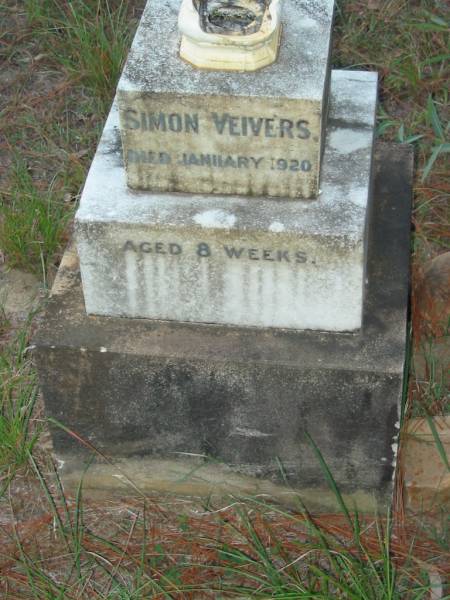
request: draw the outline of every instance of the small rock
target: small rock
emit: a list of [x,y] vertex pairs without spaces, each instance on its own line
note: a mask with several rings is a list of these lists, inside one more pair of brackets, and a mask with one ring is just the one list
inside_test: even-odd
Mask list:
[[7,270],[3,266],[0,270],[0,306],[6,317],[7,318],[25,318],[32,309],[38,302],[41,289],[41,282],[35,275],[15,269]]

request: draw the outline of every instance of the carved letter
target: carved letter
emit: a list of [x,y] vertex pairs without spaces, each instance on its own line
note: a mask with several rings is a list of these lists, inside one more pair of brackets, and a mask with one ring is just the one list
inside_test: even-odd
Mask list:
[[133,115],[137,115],[137,111],[133,109],[127,109],[124,113],[125,128],[130,129],[139,129],[140,125],[140,124],[139,120]]

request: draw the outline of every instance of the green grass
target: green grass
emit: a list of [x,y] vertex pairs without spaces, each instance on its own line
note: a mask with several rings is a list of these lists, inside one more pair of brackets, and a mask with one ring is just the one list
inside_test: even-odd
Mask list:
[[[250,498],[223,512],[215,513],[211,504],[185,515],[156,506],[147,498],[107,504],[94,504],[84,501],[81,484],[74,499],[66,495],[55,472],[35,450],[37,435],[32,413],[36,398],[36,381],[28,353],[29,326],[11,334],[15,324],[4,319],[0,332],[7,339],[0,361],[0,467],[3,511],[9,497],[12,525],[0,534],[0,590],[6,598],[90,599],[127,600],[146,598],[291,598],[426,599],[449,560],[449,522],[427,527],[426,541],[422,530],[398,525],[397,515],[367,520],[347,507],[317,447],[316,456],[340,507],[340,514],[324,518],[313,518],[299,500],[298,512],[289,512]],[[136,23],[135,13],[144,3],[115,0],[6,0],[0,7],[0,21],[7,24],[1,38],[0,55],[10,82],[3,87],[0,108],[0,157],[8,156],[1,178],[0,246],[7,265],[40,273],[44,281],[55,270],[69,234],[70,223]],[[420,266],[438,253],[449,250],[449,192],[447,183],[449,146],[448,49],[449,10],[443,1],[348,0],[338,1],[333,58],[334,67],[378,70],[380,77],[380,100],[376,132],[381,139],[414,144],[415,162],[413,262]],[[412,414],[440,414],[448,411],[448,388],[442,367],[431,350],[433,338],[420,341],[431,349],[426,355],[426,375],[413,396]],[[23,500],[8,487],[25,465],[39,487],[34,496]],[[444,465],[449,465],[436,430],[435,443]],[[26,509],[39,501],[43,507],[37,516]]]
[[335,67],[377,70],[380,76],[380,101],[378,115],[378,135],[383,139],[404,143],[413,143],[416,149],[416,161],[414,258],[420,261],[427,260],[434,252],[449,249],[450,237],[445,231],[449,218],[449,192],[444,180],[448,174],[449,131],[450,110],[448,84],[450,73],[449,30],[450,14],[445,2],[425,0],[415,3],[398,0],[380,0],[373,3],[377,8],[371,8],[369,2],[341,0],[337,5],[336,37],[333,58]]
[[0,356],[0,466],[0,490],[3,490],[19,468],[27,464],[29,454],[32,450],[38,436],[36,428],[29,425],[37,395],[37,386],[36,377],[31,365],[28,348],[29,336],[29,327],[27,326],[20,331]]
[[[5,87],[3,107],[0,102],[0,129],[4,135],[3,145],[11,158],[9,168],[4,172],[3,191],[1,195],[0,245],[10,265],[40,273],[45,281],[48,269],[53,272],[67,239],[67,226],[73,214],[85,176],[127,52],[135,20],[129,18],[130,4],[114,0],[92,1],[27,0],[18,6],[12,1],[0,8],[0,22],[12,14],[22,34],[19,48],[14,42],[13,33],[6,30],[3,36],[5,43],[0,49],[0,57],[17,74],[16,85]],[[30,62],[30,56],[39,58],[37,63]],[[42,75],[36,78],[36,71]]]
[[35,29],[36,34],[42,38],[45,48],[59,65],[75,80],[81,81],[91,93],[106,102],[106,109],[111,99],[111,92],[114,88],[120,73],[130,42],[130,28],[125,2],[112,0],[105,0],[96,2],[79,0],[68,2],[60,2],[56,0],[27,0],[25,7],[28,21]]
[[9,266],[42,273],[44,280],[49,266],[49,261],[60,251],[66,237],[65,232],[70,215],[62,199],[52,192],[51,187],[44,191],[39,190],[25,164],[18,160],[11,172],[11,187],[0,206],[3,217],[0,223],[0,237],[3,241],[3,251],[7,253]]
[[[428,599],[431,589],[441,588],[448,595],[444,578],[448,552],[422,537],[417,530],[406,532],[397,527],[389,513],[386,518],[365,518],[346,506],[317,447],[318,461],[342,511],[341,516],[315,517],[310,515],[299,497],[297,511],[289,511],[254,498],[234,498],[231,507],[217,511],[210,503],[201,511],[199,507],[180,516],[173,510],[162,509],[149,499],[129,500],[106,508],[83,501],[82,480],[73,499],[66,496],[56,473],[43,476],[41,468],[30,455],[29,460],[39,482],[45,510],[38,522],[34,519],[22,522],[21,529],[13,525],[8,545],[3,541],[6,557],[0,550],[0,563],[7,558],[0,586],[8,587],[11,598],[117,599],[160,598],[266,598],[290,599],[311,598],[357,600],[411,600]],[[13,557],[8,550],[15,547]],[[32,527],[35,537],[29,536]],[[53,523],[51,531],[46,523]],[[115,512],[120,505],[119,517]]]
[[[450,396],[448,386],[448,369],[449,359],[447,350],[448,346],[444,346],[443,350],[439,351],[438,341],[431,338],[427,338],[420,347],[416,349],[416,353],[421,357],[422,366],[418,368],[418,373],[412,372],[411,377],[412,399],[411,416],[416,417],[422,417],[428,415],[435,415],[450,414]],[[443,338],[445,340],[448,336],[448,331]]]

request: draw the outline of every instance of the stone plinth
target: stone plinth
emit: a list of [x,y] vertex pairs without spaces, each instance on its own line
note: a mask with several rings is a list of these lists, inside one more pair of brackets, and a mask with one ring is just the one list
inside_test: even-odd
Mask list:
[[144,12],[118,86],[118,99],[128,185],[134,189],[213,194],[240,194],[253,196],[316,197],[319,189],[321,141],[326,120],[329,73],[330,38],[333,13],[333,0],[282,0],[282,31],[278,58],[274,64],[252,73],[204,71],[191,66],[179,57],[180,37],[177,24],[180,0],[163,2],[149,1]]
[[76,233],[87,312],[92,314],[264,327],[345,331],[355,331],[361,327],[365,261],[365,235],[370,191],[373,132],[376,102],[377,82],[375,73],[334,71],[332,75],[330,108],[323,164],[320,198],[316,201],[201,195],[163,194],[133,191],[128,188],[122,163],[117,111],[113,108],[85,185],[76,219]]
[[[112,459],[114,464],[96,464],[84,479],[84,490],[117,488],[123,494],[128,476],[142,491],[163,490],[192,494],[265,492],[282,499],[291,493],[282,481],[300,491],[307,503],[331,510],[333,500],[320,467],[306,439],[306,431],[312,436],[332,471],[343,494],[353,498],[362,510],[388,505],[391,497],[405,349],[412,159],[408,148],[387,146],[376,152],[373,212],[368,237],[367,289],[362,330],[357,334],[307,332],[178,323],[86,316],[76,256],[66,256],[55,284],[52,297],[35,342],[35,355],[47,413]],[[87,450],[63,429],[53,428],[53,441],[65,482],[79,482]],[[111,162],[118,161],[117,154],[111,147]]]

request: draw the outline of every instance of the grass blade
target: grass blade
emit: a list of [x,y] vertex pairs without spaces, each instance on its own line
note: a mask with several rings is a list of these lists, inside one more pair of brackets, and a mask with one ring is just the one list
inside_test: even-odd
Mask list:
[[445,449],[436,427],[433,419],[430,415],[426,414],[426,418],[434,439],[435,445],[441,459],[447,470],[450,472],[450,463]]
[[335,480],[320,450],[308,432],[305,432],[306,437],[316,456],[317,457],[328,484],[330,488],[335,496],[339,506],[346,518],[353,532],[354,530],[354,522],[339,490]]

